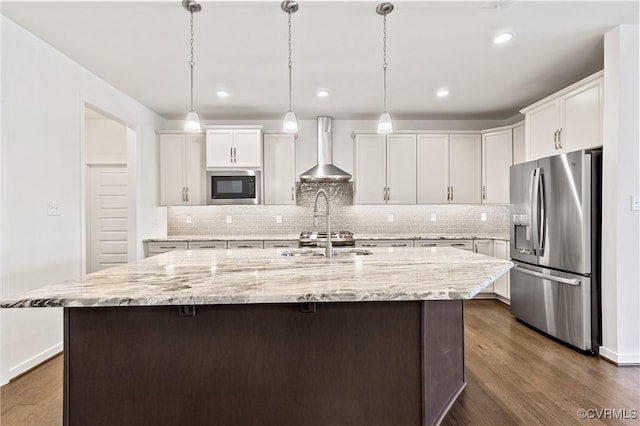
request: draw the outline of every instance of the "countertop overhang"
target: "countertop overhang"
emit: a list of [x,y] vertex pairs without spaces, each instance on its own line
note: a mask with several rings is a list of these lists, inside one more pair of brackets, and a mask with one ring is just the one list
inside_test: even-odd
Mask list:
[[1,308],[42,307],[88,307],[247,304],[325,302],[399,301],[470,299],[514,266],[512,262],[449,247],[435,247],[430,249],[416,248],[371,249],[372,255],[339,254],[330,259],[320,256],[283,256],[280,249],[208,250],[177,250],[87,275],[84,280],[49,285],[0,302]]

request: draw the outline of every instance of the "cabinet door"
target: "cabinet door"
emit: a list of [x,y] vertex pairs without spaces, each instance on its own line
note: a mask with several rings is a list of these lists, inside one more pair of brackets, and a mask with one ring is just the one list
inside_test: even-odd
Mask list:
[[555,154],[556,153],[555,138],[556,131],[559,129],[559,99],[543,104],[525,114],[527,138],[526,143],[529,150],[529,155],[528,160],[536,159]]
[[233,166],[243,168],[257,168],[261,167],[262,132],[258,129],[236,129],[234,132],[234,150],[235,157]]
[[512,129],[496,132],[483,135],[482,146],[482,202],[486,204],[509,204],[510,193],[509,191],[510,169],[512,158]]
[[179,134],[164,134],[159,136],[159,158],[160,162],[159,169],[159,191],[160,205],[166,206],[175,205],[181,205],[185,203],[185,192],[184,147],[185,135]]
[[206,204],[206,186],[205,182],[206,178],[206,147],[204,135],[197,134],[190,134],[185,136],[185,179],[186,192],[185,196],[187,205],[201,205]]
[[443,204],[449,202],[448,196],[449,178],[449,134],[425,134],[417,136],[417,204]]
[[211,129],[206,131],[206,167],[232,167],[234,166],[233,162],[232,151],[234,139],[234,129]]
[[559,147],[568,152],[602,145],[602,110],[603,80],[600,78],[563,96],[560,103],[561,123],[561,131],[559,137]]
[[468,134],[450,134],[450,171],[451,203],[462,204],[481,204],[481,139],[480,135]]
[[[509,271],[500,277],[493,283],[494,287],[494,292],[498,295],[503,297],[506,299],[510,299],[509,282],[508,283],[509,275]],[[507,247],[509,246],[508,242],[500,240],[494,240],[494,256],[500,259],[508,260]]]
[[525,133],[525,124],[517,126],[513,128],[513,165],[522,163],[526,161],[526,156]]
[[[474,251],[477,253],[489,256],[494,256],[494,240],[474,240]],[[492,283],[481,291],[480,294],[493,293],[494,291],[494,284]]]
[[264,201],[265,205],[284,204],[295,204],[295,144],[294,135],[290,134],[264,134],[264,172],[263,172],[265,192]]
[[387,140],[387,204],[416,204],[416,135],[388,135]]
[[383,135],[357,135],[355,142],[355,163],[354,167],[355,181],[355,204],[385,204],[386,170],[386,137]]

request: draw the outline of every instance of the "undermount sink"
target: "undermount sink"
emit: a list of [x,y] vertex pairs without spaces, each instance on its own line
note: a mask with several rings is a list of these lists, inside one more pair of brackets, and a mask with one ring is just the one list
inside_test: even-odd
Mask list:
[[[302,248],[300,249],[294,249],[282,251],[281,256],[318,256],[325,257],[325,250],[321,248],[319,249]],[[342,248],[340,249],[334,248],[333,254],[334,256],[347,255],[369,255],[374,254],[370,251],[365,249],[357,248]]]

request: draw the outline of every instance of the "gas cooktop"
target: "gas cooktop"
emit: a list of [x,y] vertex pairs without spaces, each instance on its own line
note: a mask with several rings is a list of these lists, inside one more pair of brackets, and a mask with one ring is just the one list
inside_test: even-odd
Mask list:
[[[304,231],[300,233],[299,244],[302,247],[325,246],[327,238],[326,232],[322,231],[318,232],[312,231]],[[352,232],[346,231],[336,231],[331,233],[331,241],[334,246],[355,246],[355,240]]]

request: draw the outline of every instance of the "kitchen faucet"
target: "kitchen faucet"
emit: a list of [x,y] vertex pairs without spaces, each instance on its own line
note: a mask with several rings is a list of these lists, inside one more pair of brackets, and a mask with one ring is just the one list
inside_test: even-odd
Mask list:
[[326,222],[326,258],[333,258],[333,253],[331,237],[330,209],[328,196],[327,192],[323,189],[319,189],[316,194],[314,206],[314,226],[318,228],[318,219],[317,208],[318,200],[320,195],[324,195],[326,202],[326,208],[325,212]]

